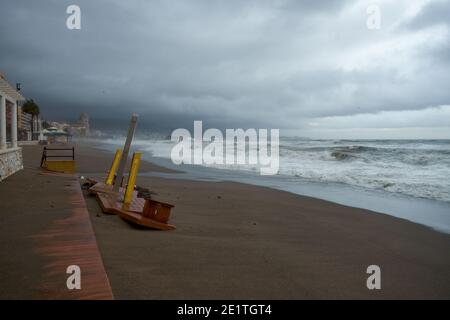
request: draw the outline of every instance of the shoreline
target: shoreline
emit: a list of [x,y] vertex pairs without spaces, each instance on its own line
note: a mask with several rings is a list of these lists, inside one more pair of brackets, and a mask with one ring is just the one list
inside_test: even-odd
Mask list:
[[[439,232],[450,235],[450,203],[432,199],[415,197],[398,193],[389,192],[384,190],[368,189],[351,185],[303,180],[292,180],[286,176],[274,176],[266,177],[252,174],[244,171],[226,170],[201,166],[186,165],[176,166],[165,158],[152,157],[144,152],[143,156],[150,157],[149,163],[165,170],[150,171],[140,170],[141,176],[164,178],[174,180],[204,181],[217,182],[235,182],[260,187],[264,187],[297,195],[327,201],[339,205],[367,210],[374,213],[383,214],[402,219],[425,226]],[[92,140],[81,141],[87,146],[109,153],[113,156],[113,152],[107,144],[92,146]]]
[[[327,201],[269,188],[234,182],[215,182],[165,179],[139,175],[136,183],[157,193],[155,198],[175,205],[170,222],[178,228],[174,231],[160,232],[137,228],[116,217],[107,216],[102,214],[95,199],[87,196],[86,201],[89,209],[115,297],[119,299],[345,299],[450,298],[450,256],[450,236],[410,221],[371,211],[340,205]],[[368,290],[366,286],[367,267],[374,264],[379,265],[383,273],[383,290]]]

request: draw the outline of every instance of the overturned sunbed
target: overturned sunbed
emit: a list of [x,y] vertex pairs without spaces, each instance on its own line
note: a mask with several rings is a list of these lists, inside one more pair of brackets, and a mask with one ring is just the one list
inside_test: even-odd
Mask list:
[[133,154],[132,161],[127,183],[125,187],[122,186],[123,169],[125,165],[128,155],[129,146],[131,142],[130,133],[131,137],[134,131],[133,124],[133,120],[135,126],[136,119],[131,119],[132,121],[124,150],[120,149],[116,151],[112,165],[105,182],[90,181],[92,185],[89,189],[89,193],[96,195],[99,204],[103,212],[107,214],[115,214],[132,223],[145,227],[162,230],[172,230],[176,227],[168,223],[173,205],[152,199],[148,192],[144,197],[140,197],[135,185],[136,179],[141,158],[141,152],[136,152]]

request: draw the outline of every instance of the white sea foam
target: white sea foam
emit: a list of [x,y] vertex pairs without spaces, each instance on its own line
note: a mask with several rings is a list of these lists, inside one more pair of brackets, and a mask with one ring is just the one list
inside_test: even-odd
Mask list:
[[[280,137],[280,168],[279,175],[311,181],[341,183],[372,189],[381,189],[390,192],[450,202],[450,140],[312,140],[293,137]],[[134,140],[134,145],[153,156],[170,159],[170,152],[174,143],[164,137],[154,136],[149,138],[138,138]],[[258,173],[260,169],[254,165],[219,165],[215,168],[222,169],[243,170]],[[121,145],[124,140],[114,137],[102,141],[112,145]],[[249,148],[257,148],[256,145]]]

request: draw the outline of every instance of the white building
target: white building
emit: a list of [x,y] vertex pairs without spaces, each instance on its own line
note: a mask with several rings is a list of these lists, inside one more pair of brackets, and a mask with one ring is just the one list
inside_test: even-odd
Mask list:
[[22,169],[23,169],[22,150],[17,143],[17,102],[24,100],[23,96],[12,87],[6,80],[2,74],[0,74],[0,181],[12,174]]

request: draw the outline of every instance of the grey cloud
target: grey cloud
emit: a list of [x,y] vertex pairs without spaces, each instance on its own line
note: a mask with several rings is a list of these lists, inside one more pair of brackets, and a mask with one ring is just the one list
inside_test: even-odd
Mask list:
[[[351,115],[383,111],[420,109],[449,103],[450,94],[444,84],[450,82],[450,67],[448,59],[438,58],[446,56],[440,44],[431,50],[426,47],[407,48],[409,61],[371,67],[346,68],[340,60],[357,51],[403,34],[414,35],[415,30],[381,31],[377,34],[369,33],[364,25],[365,11],[348,9],[355,3],[346,1],[161,1],[77,1],[82,10],[82,30],[70,31],[65,28],[65,9],[73,1],[17,1],[2,3],[2,18],[0,22],[0,69],[5,71],[10,80],[23,82],[24,95],[34,98],[41,104],[45,117],[74,119],[82,111],[87,112],[105,126],[109,123],[123,121],[133,111],[141,113],[141,121],[154,128],[172,128],[192,125],[192,120],[201,119],[213,126],[249,126],[294,127],[303,125],[308,118]],[[440,19],[435,10],[427,7],[414,23],[417,27]],[[381,56],[388,62],[395,55],[390,51]]]
[[407,23],[408,27],[415,29],[418,29],[432,26],[440,24],[444,24],[449,25],[450,9],[450,1],[446,0],[434,0],[426,4],[424,8],[420,11],[416,17]]

